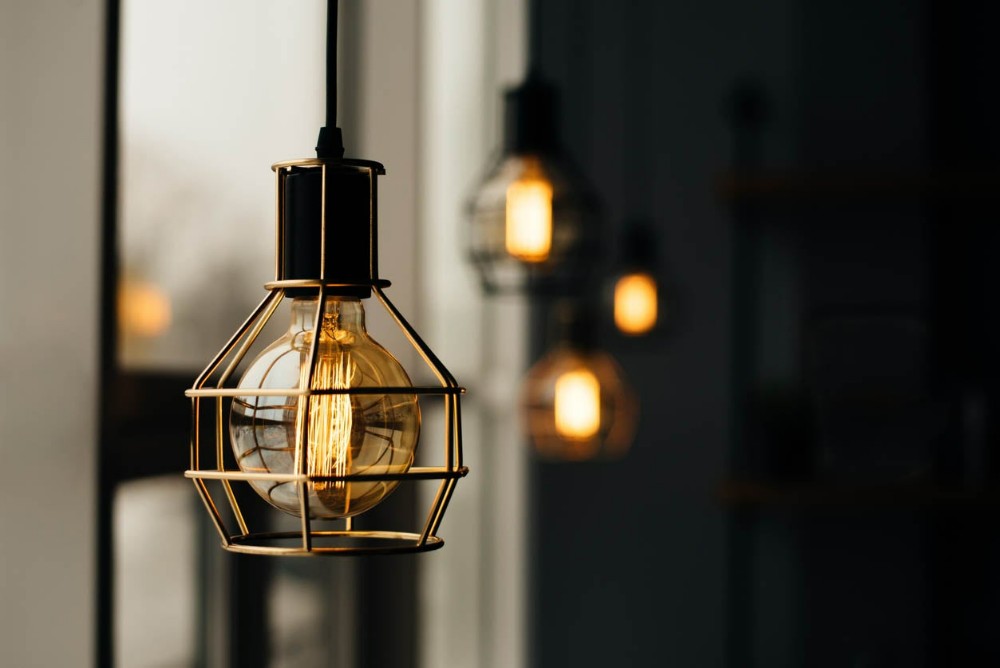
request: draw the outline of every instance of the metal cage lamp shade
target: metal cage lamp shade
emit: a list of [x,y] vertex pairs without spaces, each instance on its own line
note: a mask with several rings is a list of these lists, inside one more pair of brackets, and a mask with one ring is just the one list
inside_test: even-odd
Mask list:
[[598,201],[582,173],[559,145],[555,124],[556,90],[536,75],[530,75],[523,84],[505,92],[504,145],[468,203],[467,253],[478,272],[486,294],[527,292],[563,294],[575,290],[587,276],[597,251]]
[[[463,389],[384,293],[390,283],[377,275],[377,176],[385,173],[381,163],[325,157],[276,164],[277,204],[275,280],[265,285],[268,294],[186,392],[192,403],[191,468],[184,474],[193,481],[226,550],[252,554],[297,556],[421,552],[443,546],[438,530],[457,481],[468,473],[462,454],[460,399]],[[401,483],[435,479],[439,485],[421,528],[410,532],[357,528],[355,518],[383,500]],[[434,386],[414,386],[397,360],[366,334],[362,302],[374,295],[439,382]],[[443,464],[436,466],[412,466],[420,425],[419,397],[427,395],[441,396],[444,405]],[[262,501],[301,519],[297,531],[274,532],[250,524],[240,505]],[[292,300],[292,328],[245,365],[264,329],[284,299]],[[263,501],[233,490],[241,483],[252,488]],[[338,521],[338,529],[317,529],[317,521]],[[240,381],[235,381],[236,370],[245,367]]]

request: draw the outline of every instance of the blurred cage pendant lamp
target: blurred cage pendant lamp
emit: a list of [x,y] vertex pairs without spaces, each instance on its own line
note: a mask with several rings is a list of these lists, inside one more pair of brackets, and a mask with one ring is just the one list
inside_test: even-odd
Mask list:
[[621,369],[612,356],[595,346],[595,314],[578,304],[564,303],[558,311],[559,342],[529,370],[522,389],[522,409],[528,434],[540,458],[556,461],[614,460],[622,458],[628,451],[634,438],[638,414],[636,398]]
[[540,2],[529,2],[531,13],[528,75],[522,84],[504,92],[504,113],[503,144],[468,203],[468,256],[478,271],[484,292],[488,294],[534,293],[565,293],[584,279],[596,251],[597,199],[583,175],[560,145],[557,128],[557,94],[554,86],[543,78],[538,69],[538,10]]
[[[437,533],[457,481],[468,473],[462,454],[460,396],[464,390],[386,296],[387,281],[379,278],[377,262],[377,177],[385,173],[381,163],[345,158],[340,129],[336,127],[336,59],[337,1],[328,0],[326,125],[320,132],[316,158],[273,164],[277,184],[275,280],[266,284],[267,295],[185,393],[192,401],[191,467],[185,475],[192,480],[227,550],[250,554],[299,556],[418,552],[440,548],[444,543]],[[401,482],[437,481],[438,487],[422,526],[411,532],[381,530],[363,526],[364,518],[355,519],[384,500]],[[439,382],[436,386],[413,386],[401,364],[366,332],[364,302],[374,295]],[[420,396],[435,395],[444,401],[443,464],[436,466],[412,466],[421,426]],[[300,519],[293,531],[275,531],[252,525],[241,505],[261,501],[243,491],[248,486],[268,504]],[[283,301],[290,302],[291,323],[281,336],[258,352],[258,338]],[[256,351],[237,382],[232,379]]]

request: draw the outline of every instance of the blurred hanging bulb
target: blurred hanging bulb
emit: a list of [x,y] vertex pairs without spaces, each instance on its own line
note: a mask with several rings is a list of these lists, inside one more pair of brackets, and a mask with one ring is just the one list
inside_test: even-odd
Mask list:
[[161,335],[170,325],[172,316],[170,300],[163,290],[153,283],[126,277],[119,283],[117,304],[119,325],[124,335],[151,338]]
[[600,425],[600,386],[596,377],[589,370],[584,369],[564,373],[556,379],[554,400],[555,428],[561,436],[571,439],[588,439],[598,432]]
[[[295,443],[307,442],[306,471],[310,476],[342,476],[354,474],[396,474],[406,472],[412,464],[420,426],[420,412],[415,394],[349,394],[332,392],[305,397],[287,396],[236,397],[230,415],[231,440],[239,467],[246,472],[293,474],[300,470],[303,454]],[[329,297],[324,305],[311,382],[309,360],[318,300],[299,297],[293,301],[291,328],[253,361],[239,383],[241,389],[292,389],[309,386],[313,390],[336,390],[371,387],[411,387],[411,382],[399,362],[366,333],[362,303],[357,298]],[[315,481],[308,484],[309,515],[313,518],[339,518],[357,515],[379,503],[398,485],[398,481],[336,481]],[[295,515],[300,515],[299,484],[289,482],[252,481],[253,488],[272,506]]]
[[644,272],[634,272],[620,276],[614,284],[614,319],[616,327],[624,334],[636,336],[648,333],[656,325],[658,316],[658,304],[657,283],[651,274]]
[[651,334],[661,323],[664,313],[659,303],[662,291],[660,283],[662,271],[659,266],[657,250],[658,242],[653,221],[637,218],[625,221],[621,245],[621,256],[617,268],[611,275],[606,284],[614,324],[618,331],[627,336],[637,337]]
[[635,431],[637,412],[635,397],[626,382],[622,371],[610,355],[592,347],[576,345],[567,342],[557,346],[534,365],[529,371],[522,390],[522,406],[528,435],[541,457],[556,460],[614,459],[623,456],[630,446]]
[[546,261],[550,254],[552,242],[552,209],[553,189],[551,184],[544,176],[537,158],[527,158],[522,176],[507,187],[506,204],[505,248],[510,255],[524,262],[537,263]]

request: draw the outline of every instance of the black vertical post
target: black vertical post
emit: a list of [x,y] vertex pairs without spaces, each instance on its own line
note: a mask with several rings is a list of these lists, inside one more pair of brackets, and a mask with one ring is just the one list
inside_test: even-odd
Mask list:
[[[270,661],[270,637],[268,619],[268,595],[272,578],[272,557],[236,554],[227,554],[226,564],[229,572],[229,584],[228,633],[229,665],[233,668],[267,668]],[[257,498],[240,505],[248,525],[259,527],[266,522],[267,511]]]
[[[747,397],[756,376],[758,265],[757,237],[759,233],[756,209],[751,202],[737,202],[732,205],[733,235],[731,290],[733,318],[731,338],[732,353],[730,415],[731,442],[729,454],[731,475],[747,475],[750,468],[747,450]],[[752,589],[754,570],[754,509],[737,507],[730,513],[727,525],[726,569],[727,573],[726,665],[733,667],[752,665],[752,624],[754,608]],[[732,126],[734,179],[749,176],[759,166],[761,153],[760,141],[765,109],[762,89],[754,82],[742,82],[736,86],[729,101],[728,115]]]
[[[416,604],[417,560],[425,557],[418,555],[380,555],[360,557],[357,563],[358,586],[355,591],[357,615],[357,668],[415,668],[417,661],[417,613]],[[415,485],[403,483],[393,492],[391,502],[380,504],[355,520],[373,526],[412,526],[416,519],[417,495]]]
[[99,364],[98,420],[97,475],[95,606],[96,635],[94,660],[96,666],[114,666],[114,581],[113,502],[117,480],[114,472],[111,445],[113,439],[112,408],[111,404],[117,372],[117,341],[116,298],[118,273],[117,250],[118,138],[118,113],[120,22],[120,0],[108,0],[106,5],[104,75],[101,215],[102,219],[100,247],[101,257]]
[[[1000,250],[1000,236],[995,225],[994,200],[979,201],[958,197],[934,202],[929,205],[931,266],[932,380],[937,396],[952,405],[953,426],[938,452],[936,473],[950,484],[995,483],[1000,462],[995,448],[1000,430],[1000,355],[996,343],[1000,330],[1000,314],[994,292],[1000,276],[995,256]],[[948,173],[958,170],[995,170],[1000,158],[1000,137],[995,120],[1000,107],[1000,96],[993,82],[997,62],[993,33],[1000,10],[988,2],[928,0],[927,66],[929,163],[933,172]],[[958,513],[932,513],[928,529],[929,559],[929,666],[947,666],[959,664],[996,665],[1000,650],[991,632],[1000,616],[995,579],[988,577],[997,553],[996,532],[988,530],[991,505]],[[981,412],[982,426],[970,426],[968,411]],[[988,443],[991,449],[971,458],[963,456]],[[982,215],[983,204],[990,213]]]

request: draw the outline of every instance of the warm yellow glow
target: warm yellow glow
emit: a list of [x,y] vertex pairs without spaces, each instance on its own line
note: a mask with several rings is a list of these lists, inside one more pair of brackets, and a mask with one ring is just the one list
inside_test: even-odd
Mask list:
[[616,326],[621,332],[631,335],[640,335],[648,332],[656,325],[658,305],[656,280],[647,273],[634,273],[622,276],[615,284],[614,293],[614,318]]
[[553,188],[537,167],[529,168],[521,178],[508,186],[506,197],[506,214],[505,245],[508,253],[524,262],[542,262],[549,258],[552,240],[552,208]]
[[120,282],[118,293],[118,315],[121,328],[125,334],[151,338],[160,335],[169,327],[171,320],[171,308],[169,297],[155,284],[129,279]]
[[598,432],[600,425],[600,387],[597,377],[588,370],[579,370],[564,373],[556,379],[554,406],[556,431],[563,437],[570,439],[589,439]]
[[[309,475],[326,476],[342,476],[351,473],[351,440],[353,425],[353,413],[350,396],[345,394],[330,394],[309,397],[309,447],[307,467]],[[354,363],[346,353],[335,353],[319,356],[314,373],[313,387],[320,389],[348,389],[354,372]],[[349,483],[337,481],[316,483],[317,492],[329,489],[343,490]],[[347,505],[350,494],[344,497],[344,513],[349,512]]]

